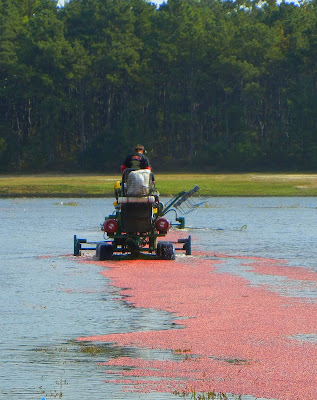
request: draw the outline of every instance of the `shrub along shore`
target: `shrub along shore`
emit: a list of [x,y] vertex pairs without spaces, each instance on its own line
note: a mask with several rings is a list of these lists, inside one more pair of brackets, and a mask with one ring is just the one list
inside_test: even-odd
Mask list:
[[[174,195],[181,191],[191,189],[195,184],[200,187],[199,195],[205,196],[317,196],[317,174],[281,173],[282,174],[260,173],[228,174],[177,174],[155,174],[156,185],[162,197]],[[75,175],[50,175],[0,175],[0,197],[112,197],[114,193],[114,183],[120,179],[120,175],[91,175],[87,174]]]

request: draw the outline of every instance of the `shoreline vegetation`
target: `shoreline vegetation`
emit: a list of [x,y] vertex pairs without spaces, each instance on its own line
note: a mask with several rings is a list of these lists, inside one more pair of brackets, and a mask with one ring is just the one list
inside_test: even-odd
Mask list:
[[65,1],[65,7],[57,7],[57,0],[6,0],[1,2],[0,15],[1,20],[0,139],[0,168],[8,173],[31,171],[107,171],[119,164],[118,156],[128,154],[136,143],[141,142],[146,148],[153,167],[173,171],[183,168],[199,171],[317,171],[316,103],[317,15],[315,1],[227,1],[169,0],[158,6],[146,0],[79,0]]
[[[182,174],[178,173],[161,173],[155,174],[156,186],[162,196],[172,196],[184,190],[190,190],[195,184],[200,187],[199,195],[211,197],[226,196],[306,196],[317,196],[317,174],[311,173],[238,173],[218,174],[188,173]],[[99,175],[87,174],[68,174],[60,175],[45,174],[41,175],[0,175],[0,198],[29,197],[70,197],[114,197],[114,183],[120,179],[120,174]]]

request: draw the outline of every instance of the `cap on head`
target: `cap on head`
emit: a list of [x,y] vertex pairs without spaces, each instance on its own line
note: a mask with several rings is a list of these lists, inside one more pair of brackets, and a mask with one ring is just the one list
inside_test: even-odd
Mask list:
[[138,143],[135,147],[134,145],[134,150],[136,151],[143,150],[144,152],[144,146],[139,144]]

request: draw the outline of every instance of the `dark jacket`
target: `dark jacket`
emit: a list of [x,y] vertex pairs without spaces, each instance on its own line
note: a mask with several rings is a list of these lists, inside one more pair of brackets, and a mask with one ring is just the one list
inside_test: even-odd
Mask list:
[[126,168],[141,169],[151,169],[149,162],[149,161],[145,155],[141,153],[137,153],[135,152],[127,157],[124,162],[121,166],[121,172],[123,172]]

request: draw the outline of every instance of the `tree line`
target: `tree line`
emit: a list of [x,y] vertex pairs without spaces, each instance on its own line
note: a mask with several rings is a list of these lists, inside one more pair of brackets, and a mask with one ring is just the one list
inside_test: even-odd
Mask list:
[[72,0],[61,9],[55,0],[0,0],[0,172],[62,170],[118,171],[121,163],[134,144],[139,142],[145,145],[152,165],[157,170],[196,170],[203,171],[234,170],[317,170],[317,1],[303,1],[298,4],[265,0],[169,0],[158,8],[147,0]]

